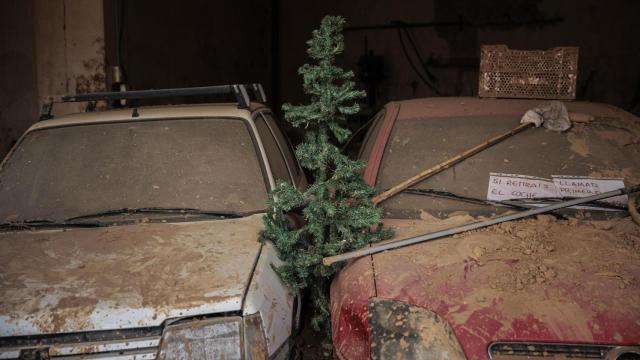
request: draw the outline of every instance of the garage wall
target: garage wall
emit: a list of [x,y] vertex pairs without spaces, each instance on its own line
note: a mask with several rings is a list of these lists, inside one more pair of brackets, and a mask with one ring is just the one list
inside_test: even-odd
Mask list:
[[[104,53],[104,33],[102,0],[34,0],[35,47],[38,93],[40,100],[50,96],[101,91],[105,90]],[[59,104],[54,107],[54,114],[58,115],[84,110],[84,104]]]
[[[42,101],[45,97],[74,93],[104,90],[104,31],[102,5],[102,0],[2,0],[0,14],[0,99],[0,158],[3,157],[20,135],[32,124],[38,120]],[[54,114],[58,115],[82,110],[84,106],[77,104],[62,104],[54,107]]]
[[[445,96],[476,95],[477,89],[479,47],[483,44],[503,43],[518,49],[543,49],[559,46],[577,46],[581,48],[578,96],[585,99],[610,103],[640,113],[640,67],[640,49],[633,34],[640,33],[640,25],[634,17],[640,12],[640,2],[584,0],[563,1],[543,0],[500,0],[482,3],[471,0],[406,0],[401,2],[389,0],[252,0],[240,2],[193,0],[183,2],[142,0],[105,0],[105,20],[107,39],[107,65],[118,63],[110,47],[121,37],[121,61],[128,75],[128,84],[137,89],[190,86],[257,81],[265,85],[271,104],[279,109],[282,101],[304,101],[297,68],[306,61],[306,40],[325,14],[344,15],[350,26],[384,25],[399,21],[407,23],[450,23],[450,25],[413,28],[408,30],[434,78],[435,89],[425,84],[412,69],[403,53],[397,29],[350,31],[345,34],[347,49],[340,61],[342,66],[358,71],[358,64],[366,49],[382,59],[385,77],[376,89],[377,99],[369,113],[390,100],[441,94]],[[122,35],[113,27],[115,15],[123,18]],[[108,6],[122,3],[122,11],[116,15]]]
[[[499,0],[490,2],[433,0],[399,2],[390,0],[308,1],[281,0],[280,5],[280,61],[279,65],[281,98],[296,102],[303,100],[297,68],[306,61],[305,42],[324,14],[344,15],[351,26],[381,25],[401,20],[408,23],[427,22],[470,22],[479,26],[466,24],[449,26],[416,28],[410,30],[423,59],[432,58],[430,69],[436,78],[437,89],[444,95],[477,95],[478,61],[479,47],[483,44],[503,43],[518,49],[543,49],[559,46],[580,46],[579,96],[589,100],[611,103],[640,114],[640,47],[636,45],[640,27],[637,17],[640,12],[640,1],[607,1]],[[358,61],[365,52],[365,40],[369,50],[383,57],[385,68],[385,77],[378,89],[378,106],[389,100],[436,95],[434,91],[422,82],[410,67],[403,53],[396,29],[349,32],[345,36],[347,49],[341,61],[343,66],[357,71]],[[564,21],[545,25],[543,21],[559,17]],[[523,26],[495,26],[509,22],[530,24]]]
[[2,1],[3,8],[0,12],[0,79],[0,129],[0,158],[6,153],[17,138],[36,117],[38,112],[37,105],[37,82],[35,62],[34,25],[33,19],[34,7],[32,2],[19,0]]
[[[108,65],[119,63],[115,55],[116,40],[121,30],[121,61],[127,74],[127,81],[131,88],[140,89],[199,86],[236,83],[260,82],[270,91],[272,83],[271,33],[272,21],[272,5],[270,1],[222,1],[192,0],[184,2],[144,0],[128,1],[106,0],[107,34],[115,40],[109,44]],[[110,21],[117,15],[124,21],[121,28],[113,29],[115,22]],[[119,14],[115,14],[120,3],[122,8]],[[194,99],[180,99],[190,101]]]

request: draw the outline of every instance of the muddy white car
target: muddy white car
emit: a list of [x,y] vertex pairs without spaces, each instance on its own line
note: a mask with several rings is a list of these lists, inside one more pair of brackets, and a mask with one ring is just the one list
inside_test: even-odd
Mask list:
[[285,357],[289,349],[289,339],[297,324],[297,301],[273,271],[270,264],[280,262],[272,244],[258,242],[268,192],[278,179],[306,187],[306,180],[270,110],[258,103],[149,107],[80,113],[38,122],[22,136],[0,167],[0,359],[91,358],[146,359],[256,359]]

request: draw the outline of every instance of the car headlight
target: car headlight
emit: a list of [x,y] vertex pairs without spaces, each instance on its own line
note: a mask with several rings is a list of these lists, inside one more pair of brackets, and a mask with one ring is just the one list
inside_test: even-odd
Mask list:
[[461,360],[465,359],[464,353],[450,325],[435,312],[399,301],[375,298],[371,298],[368,303],[369,321],[371,332],[371,359],[442,359]]
[[266,359],[267,355],[266,341],[262,327],[261,319],[259,313],[244,317],[228,317],[189,321],[167,326],[164,330],[157,358],[161,360],[195,360],[214,359],[237,360],[245,359],[249,360]]

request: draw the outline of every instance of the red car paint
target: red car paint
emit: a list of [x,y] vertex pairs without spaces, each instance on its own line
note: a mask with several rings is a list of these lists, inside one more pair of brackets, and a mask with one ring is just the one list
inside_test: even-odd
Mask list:
[[[522,307],[510,310],[512,316],[506,316],[506,305],[511,299],[509,293],[474,303],[466,302],[466,298],[478,290],[489,287],[490,268],[496,271],[514,266],[515,262],[508,258],[495,259],[495,264],[478,264],[472,256],[462,257],[449,263],[442,264],[435,262],[426,268],[407,261],[400,251],[391,251],[350,261],[335,279],[331,288],[333,339],[337,356],[342,359],[368,359],[370,355],[370,333],[367,320],[367,301],[372,297],[394,299],[433,310],[450,323],[468,359],[489,359],[488,346],[496,341],[633,345],[640,345],[640,304],[636,301],[640,296],[640,289],[637,282],[626,288],[619,287],[613,282],[603,281],[590,272],[576,273],[574,281],[553,281],[544,294],[536,294],[546,302],[545,310],[535,309],[523,302]],[[375,186],[381,162],[395,122],[420,117],[432,117],[488,115],[520,115],[540,102],[528,100],[485,100],[470,98],[436,98],[392,103],[387,105],[387,111],[369,156],[364,178],[370,185]],[[623,112],[607,105],[587,103],[571,103],[568,110],[605,117]],[[385,219],[385,224],[399,228],[409,225],[410,219]],[[640,264],[635,262],[628,267],[636,279],[640,279]],[[424,251],[433,251],[434,243],[417,245]],[[561,292],[563,297],[553,297],[554,290]],[[582,321],[573,321],[571,317],[579,317]],[[565,302],[570,302],[573,307],[567,307]],[[577,313],[568,313],[572,309]]]

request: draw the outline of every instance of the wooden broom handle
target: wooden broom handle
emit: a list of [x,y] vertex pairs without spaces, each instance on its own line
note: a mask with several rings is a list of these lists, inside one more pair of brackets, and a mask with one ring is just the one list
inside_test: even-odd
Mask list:
[[470,157],[487,148],[532,126],[534,123],[524,123],[509,131],[494,137],[449,159],[421,172],[383,192],[372,198],[374,205],[376,205],[382,202],[413,185],[434,175],[456,164],[465,159]]

